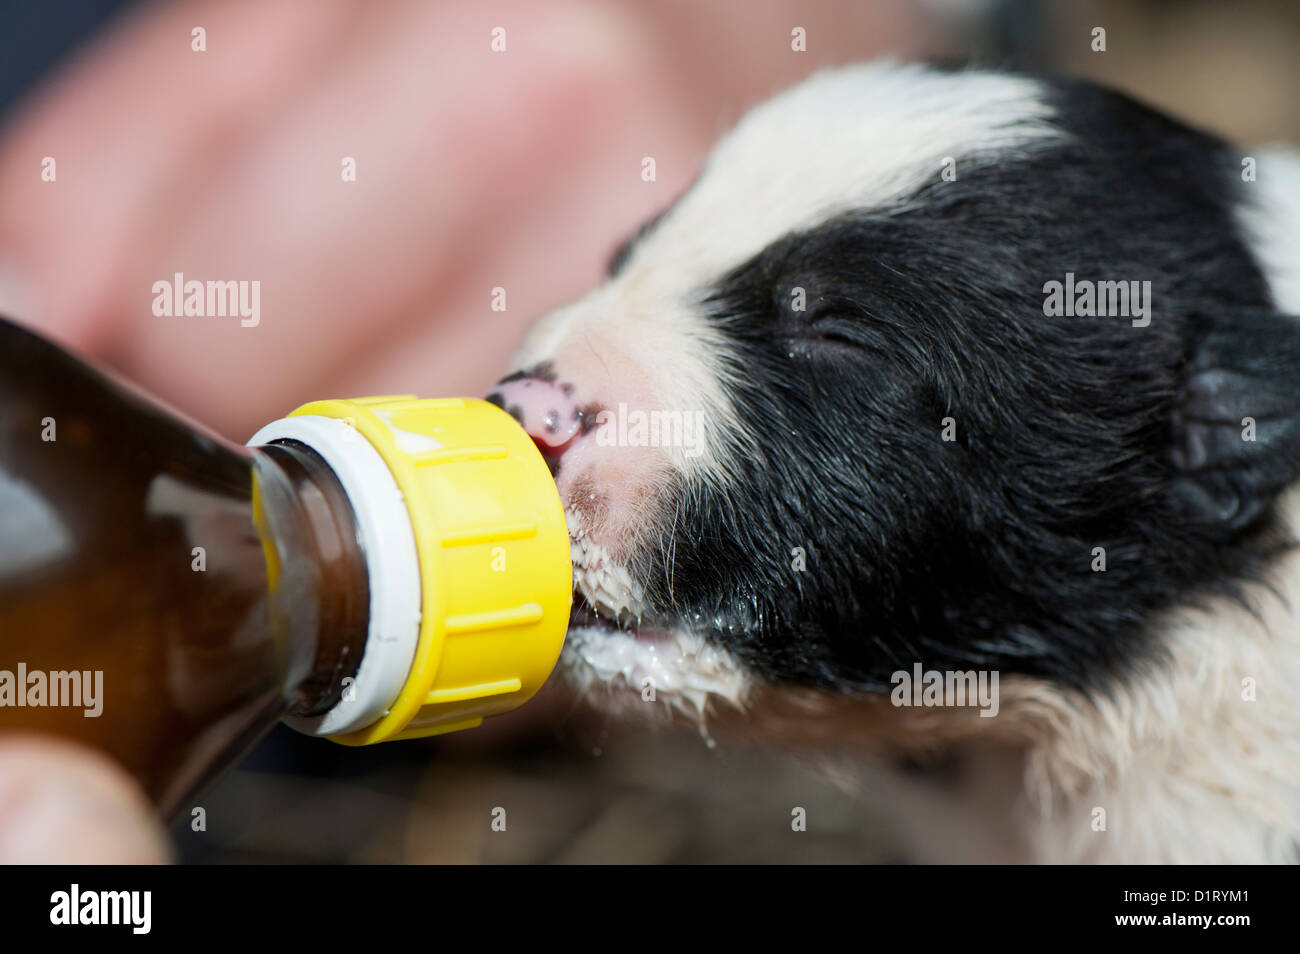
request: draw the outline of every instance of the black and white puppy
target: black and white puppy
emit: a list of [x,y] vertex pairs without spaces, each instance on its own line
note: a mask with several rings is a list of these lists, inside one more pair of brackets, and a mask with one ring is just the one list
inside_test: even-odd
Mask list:
[[[575,613],[564,658],[579,687],[639,705],[647,686],[658,701],[702,715],[730,702],[775,738],[868,749],[948,772],[907,772],[871,787],[898,794],[922,858],[1065,861],[1295,861],[1300,830],[1300,574],[1287,491],[1300,473],[1300,160],[1280,152],[1243,153],[1118,95],[1077,81],[878,63],[826,71],[754,109],[717,145],[695,185],[616,254],[604,285],[537,323],[494,399],[517,415],[553,461],[574,541]],[[998,673],[994,707],[919,705],[900,674]]]

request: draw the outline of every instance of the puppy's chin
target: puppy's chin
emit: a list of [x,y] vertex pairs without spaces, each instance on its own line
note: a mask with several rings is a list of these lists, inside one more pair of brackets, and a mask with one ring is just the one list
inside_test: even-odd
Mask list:
[[598,621],[592,623],[586,610],[578,610],[570,627],[558,671],[583,702],[622,720],[658,723],[685,723],[697,728],[708,745],[724,738],[804,754],[854,753],[856,757],[874,758],[906,756],[923,765],[942,756],[956,743],[981,732],[994,735],[973,710],[896,709],[884,693],[838,693],[817,689],[774,685],[736,661],[734,657],[685,627],[628,629]]
[[624,628],[592,618],[580,608],[570,626],[560,663],[568,681],[584,699],[621,715],[645,714],[653,717],[683,715],[702,724],[721,709],[743,710],[754,680],[730,654],[709,644],[705,638],[682,626]]

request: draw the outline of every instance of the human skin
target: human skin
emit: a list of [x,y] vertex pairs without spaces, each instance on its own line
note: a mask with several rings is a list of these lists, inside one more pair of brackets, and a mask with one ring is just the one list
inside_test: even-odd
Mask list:
[[94,751],[66,741],[22,733],[0,734],[0,864],[149,864],[166,862],[171,852],[162,828],[142,791],[114,762]]

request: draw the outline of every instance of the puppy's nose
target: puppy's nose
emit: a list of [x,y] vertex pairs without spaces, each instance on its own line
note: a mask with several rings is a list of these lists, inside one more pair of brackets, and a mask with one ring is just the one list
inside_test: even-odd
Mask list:
[[555,462],[582,431],[584,412],[571,398],[569,388],[540,378],[522,376],[504,379],[488,396],[487,400],[500,406],[514,417],[533,438],[548,461]]

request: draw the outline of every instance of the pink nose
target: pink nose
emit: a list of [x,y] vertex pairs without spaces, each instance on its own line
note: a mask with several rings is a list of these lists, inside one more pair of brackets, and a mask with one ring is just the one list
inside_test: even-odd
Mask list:
[[548,459],[558,459],[582,431],[584,420],[583,410],[569,397],[568,388],[543,379],[532,377],[506,378],[486,398],[500,406],[513,416],[533,438]]

